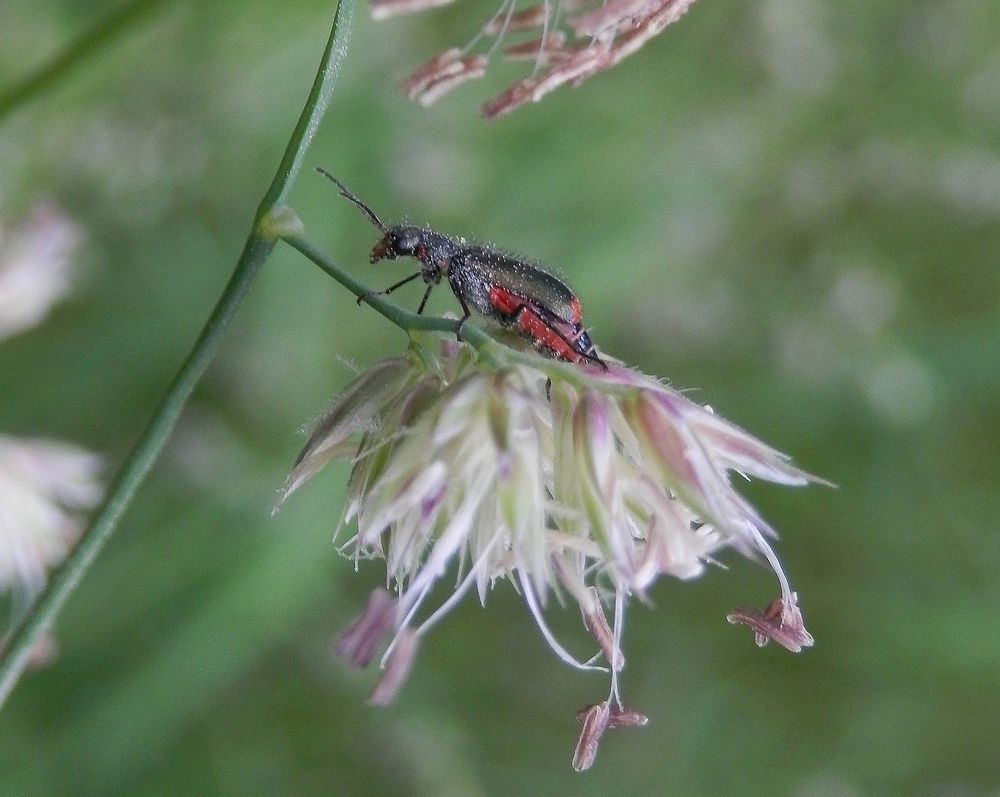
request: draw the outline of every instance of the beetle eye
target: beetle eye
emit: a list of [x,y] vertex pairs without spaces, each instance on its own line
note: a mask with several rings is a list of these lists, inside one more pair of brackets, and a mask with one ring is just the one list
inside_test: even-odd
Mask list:
[[398,238],[396,246],[398,251],[402,254],[412,255],[416,249],[418,244],[417,236],[408,232],[403,234]]

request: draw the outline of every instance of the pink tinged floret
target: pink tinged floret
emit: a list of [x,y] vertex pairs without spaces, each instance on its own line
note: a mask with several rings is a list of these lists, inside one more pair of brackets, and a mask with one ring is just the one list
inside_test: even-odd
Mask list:
[[27,218],[13,226],[0,228],[0,339],[22,332],[42,322],[52,307],[68,293],[71,287],[75,252],[83,237],[81,229],[56,206],[45,203],[37,206]]
[[574,479],[591,532],[599,542],[613,547],[613,541],[609,539],[612,534],[607,511],[614,498],[615,486],[615,442],[602,402],[592,391],[584,391],[576,407],[572,417],[573,451],[576,464]]
[[719,417],[705,408],[693,404],[688,418],[699,434],[704,439],[713,459],[719,467],[735,470],[742,474],[789,486],[802,486],[812,482],[825,483],[819,479],[792,465],[788,456],[772,448],[733,424]]
[[53,440],[0,436],[0,592],[12,589],[16,601],[31,600],[44,586],[48,570],[62,560],[78,538],[81,531],[82,512],[96,505],[104,492],[99,478],[103,463],[99,456],[70,444]]
[[[359,522],[359,533],[362,543],[367,544],[387,530],[394,523],[411,513],[414,507],[424,508],[425,502],[437,495],[443,489],[447,477],[446,466],[440,462],[430,462],[425,469],[395,486],[394,490],[386,489],[382,499],[381,508],[371,516],[363,510]],[[426,505],[432,507],[440,502],[432,500]],[[389,484],[394,483],[389,479],[385,479]]]
[[704,471],[704,453],[677,422],[676,413],[659,401],[657,396],[645,392],[625,402],[623,409],[627,417],[636,428],[640,442],[644,447],[647,460],[665,485],[678,494],[696,510],[707,514],[709,498],[705,493],[705,486],[702,482]]
[[546,481],[543,469],[543,456],[546,446],[541,437],[538,418],[534,411],[534,400],[524,395],[511,383],[505,387],[497,383],[494,394],[494,404],[502,404],[505,410],[492,413],[496,421],[502,421],[502,429],[496,433],[498,459],[509,471],[506,476],[498,474],[496,506],[518,566],[527,570],[533,579],[536,592],[544,604],[551,575],[550,552],[546,535],[546,511],[549,505],[545,488]]
[[477,508],[490,485],[480,484],[469,488],[455,512],[448,520],[447,525],[437,538],[425,560],[414,574],[400,600],[400,611],[405,615],[423,598],[424,594],[446,570],[449,563],[464,545],[474,521]]
[[412,365],[407,357],[396,357],[381,361],[352,381],[320,419],[312,431],[281,491],[274,511],[297,489],[330,461],[353,455],[357,448],[356,433],[370,429],[381,410],[392,397],[399,393],[412,373]]
[[722,544],[718,534],[702,529],[696,530],[692,528],[692,517],[682,512],[678,502],[663,496],[662,490],[643,478],[646,504],[652,514],[646,532],[647,541],[636,567],[629,580],[630,589],[643,597],[645,592],[660,575],[669,575],[682,579],[692,579],[703,572],[703,561]]
[[446,484],[442,482],[438,485],[436,490],[432,490],[423,496],[420,502],[420,521],[425,524],[431,521],[440,507],[441,503],[446,491]]
[[698,435],[688,420],[692,407],[698,407],[676,393],[664,391],[644,395],[633,403],[636,419],[646,432],[642,438],[652,464],[656,466],[668,486],[706,522],[710,523],[743,552],[749,556],[764,543],[761,535],[776,536],[775,532],[743,498],[730,485],[725,468],[713,463],[707,442]]

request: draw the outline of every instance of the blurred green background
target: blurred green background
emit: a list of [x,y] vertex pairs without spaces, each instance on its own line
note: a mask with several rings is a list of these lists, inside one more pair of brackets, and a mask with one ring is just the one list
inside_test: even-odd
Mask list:
[[[348,672],[328,646],[384,576],[377,562],[354,569],[329,544],[342,502],[344,470],[325,471],[272,519],[268,513],[308,424],[360,367],[404,347],[403,335],[284,245],[267,264],[159,465],[58,623],[59,660],[24,679],[0,718],[0,793],[7,795],[458,795],[607,794],[978,795],[1000,791],[1000,496],[1000,310],[1000,13],[990,0],[703,3],[619,68],[488,124],[475,109],[524,71],[501,63],[430,111],[410,104],[393,88],[414,66],[452,44],[463,44],[494,9],[469,3],[376,24],[359,8],[342,82],[307,162],[328,167],[382,214],[492,241],[550,265],[577,289],[601,348],[681,387],[840,486],[796,491],[754,484],[745,491],[783,534],[778,548],[817,644],[798,657],[773,646],[761,650],[723,618],[737,604],[765,605],[776,591],[766,570],[732,555],[694,584],[663,581],[628,617],[625,699],[651,716],[647,729],[609,733],[589,774],[570,770],[577,709],[602,697],[605,678],[570,671],[552,656],[510,585],[501,583],[484,609],[469,599],[427,639],[399,702],[383,711],[364,704],[373,674]],[[44,198],[58,203],[86,230],[74,294],[40,327],[0,345],[0,430],[65,437],[106,453],[113,470],[135,439],[225,283],[304,100],[333,17],[331,3],[162,1],[50,88],[0,121],[0,213],[7,224]],[[6,0],[0,8],[0,88],[15,85],[117,9],[119,4]],[[292,198],[311,238],[377,288],[404,274],[397,266],[366,264],[375,233],[323,178],[304,172]],[[574,651],[590,650],[576,611],[553,609],[552,625]],[[430,308],[456,309],[443,288]]]

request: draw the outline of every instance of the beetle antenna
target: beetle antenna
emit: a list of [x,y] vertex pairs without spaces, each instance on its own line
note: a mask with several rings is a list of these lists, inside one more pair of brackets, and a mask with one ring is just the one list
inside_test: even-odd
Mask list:
[[327,177],[338,186],[340,195],[355,204],[373,224],[379,228],[384,233],[388,235],[388,229],[371,209],[362,201],[349,190],[338,179],[321,167],[317,166],[316,171]]

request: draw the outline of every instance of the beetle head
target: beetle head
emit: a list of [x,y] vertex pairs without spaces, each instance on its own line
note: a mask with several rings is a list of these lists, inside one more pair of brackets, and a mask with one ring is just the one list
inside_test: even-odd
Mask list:
[[403,256],[413,256],[423,261],[425,248],[424,243],[425,231],[417,227],[409,225],[396,225],[384,230],[385,234],[372,250],[370,260],[373,264],[383,259],[393,259]]
[[386,226],[372,210],[336,178],[318,166],[317,171],[326,176],[338,186],[340,194],[359,208],[368,220],[382,232],[383,236],[371,251],[370,262],[375,263],[383,259],[393,259],[404,256],[412,256],[419,260],[428,274],[439,274],[446,266],[448,259],[456,252],[457,242],[447,236],[411,225],[395,225],[391,227]]

